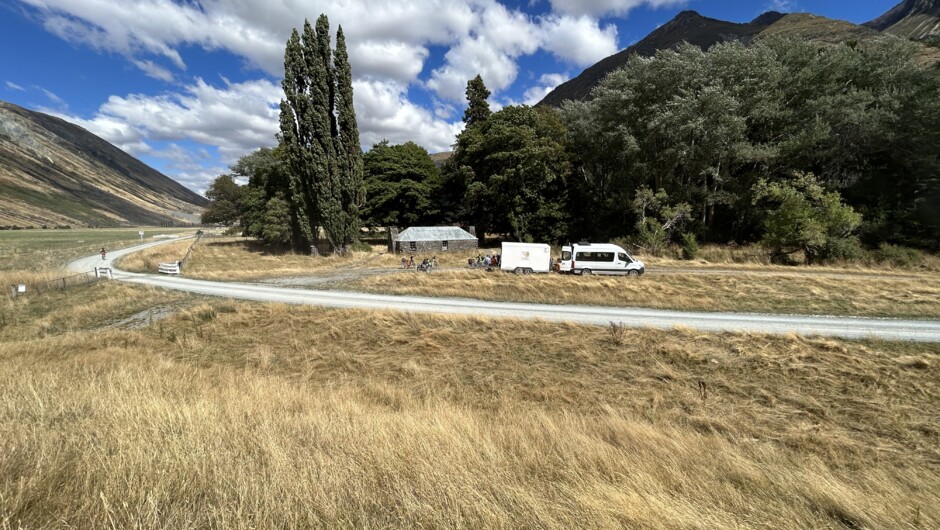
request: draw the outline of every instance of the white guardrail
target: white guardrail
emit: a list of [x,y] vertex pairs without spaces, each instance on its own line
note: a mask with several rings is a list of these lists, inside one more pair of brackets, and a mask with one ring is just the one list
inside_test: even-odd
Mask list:
[[177,261],[176,262],[160,263],[158,268],[158,272],[162,274],[170,274],[177,275],[181,274],[181,262]]
[[103,278],[112,279],[112,269],[108,267],[99,267],[95,266],[95,278]]

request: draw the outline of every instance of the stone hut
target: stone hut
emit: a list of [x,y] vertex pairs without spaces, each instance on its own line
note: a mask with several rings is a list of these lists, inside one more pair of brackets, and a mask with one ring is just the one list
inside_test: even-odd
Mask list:
[[474,227],[470,227],[471,233],[458,227],[409,227],[400,233],[390,228],[390,248],[393,252],[408,253],[416,252],[429,253],[435,253],[470,250],[478,248],[478,239],[472,232]]

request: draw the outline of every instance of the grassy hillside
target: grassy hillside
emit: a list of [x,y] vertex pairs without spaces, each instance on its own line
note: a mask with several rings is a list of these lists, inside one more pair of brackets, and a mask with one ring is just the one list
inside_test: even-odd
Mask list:
[[937,345],[834,341],[786,337],[624,329],[234,303],[105,282],[38,297],[0,301],[0,508],[0,528],[209,528],[413,528],[417,527],[520,528],[932,528],[940,525],[940,431],[940,349]]
[[44,225],[103,226],[197,222],[206,199],[82,128],[55,117],[0,101],[0,226],[40,227]]

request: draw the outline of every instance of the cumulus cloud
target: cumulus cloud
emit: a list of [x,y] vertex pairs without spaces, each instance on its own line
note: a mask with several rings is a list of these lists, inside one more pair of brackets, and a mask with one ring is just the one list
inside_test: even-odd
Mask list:
[[[460,121],[467,81],[479,73],[495,96],[517,84],[520,57],[544,52],[575,66],[586,66],[617,52],[617,31],[614,25],[602,25],[596,17],[625,12],[643,3],[652,6],[679,4],[682,0],[551,0],[553,13],[537,17],[495,0],[404,0],[397,2],[376,2],[369,0],[283,0],[263,3],[256,0],[203,0],[199,2],[158,0],[21,0],[49,32],[70,42],[123,57],[147,76],[175,85],[175,93],[111,95],[91,119],[69,118],[132,153],[161,158],[191,184],[208,177],[201,169],[207,162],[197,157],[184,165],[176,158],[192,144],[215,147],[224,165],[259,147],[273,145],[277,130],[284,45],[292,29],[322,13],[329,14],[333,32],[341,24],[346,36],[354,78],[355,99],[363,147],[384,139],[397,143],[413,140],[433,152],[449,149],[462,125]],[[188,73],[187,55],[192,48],[230,53],[246,62],[245,76],[257,79],[214,86],[202,80],[213,76],[203,71]],[[526,102],[534,102],[566,78],[554,73],[543,77],[523,95]],[[419,90],[429,102],[419,105],[408,97]],[[494,98],[490,106],[496,111],[507,98]],[[168,142],[177,147],[155,149],[154,144]],[[442,60],[428,66],[432,53]]]
[[544,47],[559,57],[572,63],[580,65],[590,65],[619,51],[617,40],[618,33],[616,26],[611,24],[601,28],[597,19],[586,16],[572,17],[551,16],[546,18],[542,28],[544,36]]
[[529,105],[534,105],[540,101],[555,88],[569,79],[568,75],[554,73],[552,74],[543,74],[536,85],[526,90],[523,97],[524,99],[523,103]]
[[146,133],[149,139],[161,141],[191,140],[202,144],[216,146],[224,161],[231,162],[247,152],[262,146],[273,146],[278,125],[278,104],[282,93],[279,86],[267,80],[250,81],[242,83],[228,83],[223,87],[211,86],[200,78],[181,93],[152,96],[135,94],[124,97],[112,96],[99,110],[99,115],[122,121],[132,128]]
[[597,17],[612,15],[625,15],[635,8],[645,5],[653,8],[666,7],[672,7],[686,4],[689,0],[550,0],[553,10],[560,13],[577,16],[587,15]]
[[384,139],[396,144],[412,141],[424,147],[431,153],[450,150],[455,137],[463,128],[463,121],[449,122],[422,107],[414,104],[407,99],[405,87],[393,82],[375,81],[356,81],[354,85],[355,100],[358,124],[361,132],[360,138],[362,146],[367,149]]
[[427,85],[440,96],[455,101],[462,101],[465,94],[467,81],[480,74],[490,91],[497,92],[506,88],[515,81],[518,71],[516,60],[520,55],[534,53],[541,43],[539,27],[527,16],[517,11],[510,11],[498,3],[480,14],[480,22],[473,32],[457,42],[445,55],[446,65],[434,70]]

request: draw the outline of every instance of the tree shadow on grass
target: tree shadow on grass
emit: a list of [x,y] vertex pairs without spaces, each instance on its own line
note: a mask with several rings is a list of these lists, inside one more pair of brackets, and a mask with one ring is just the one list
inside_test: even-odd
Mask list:
[[295,250],[288,245],[270,244],[257,240],[241,240],[237,241],[230,241],[208,242],[206,245],[227,248],[239,247],[250,253],[268,256],[302,255],[302,253]]

